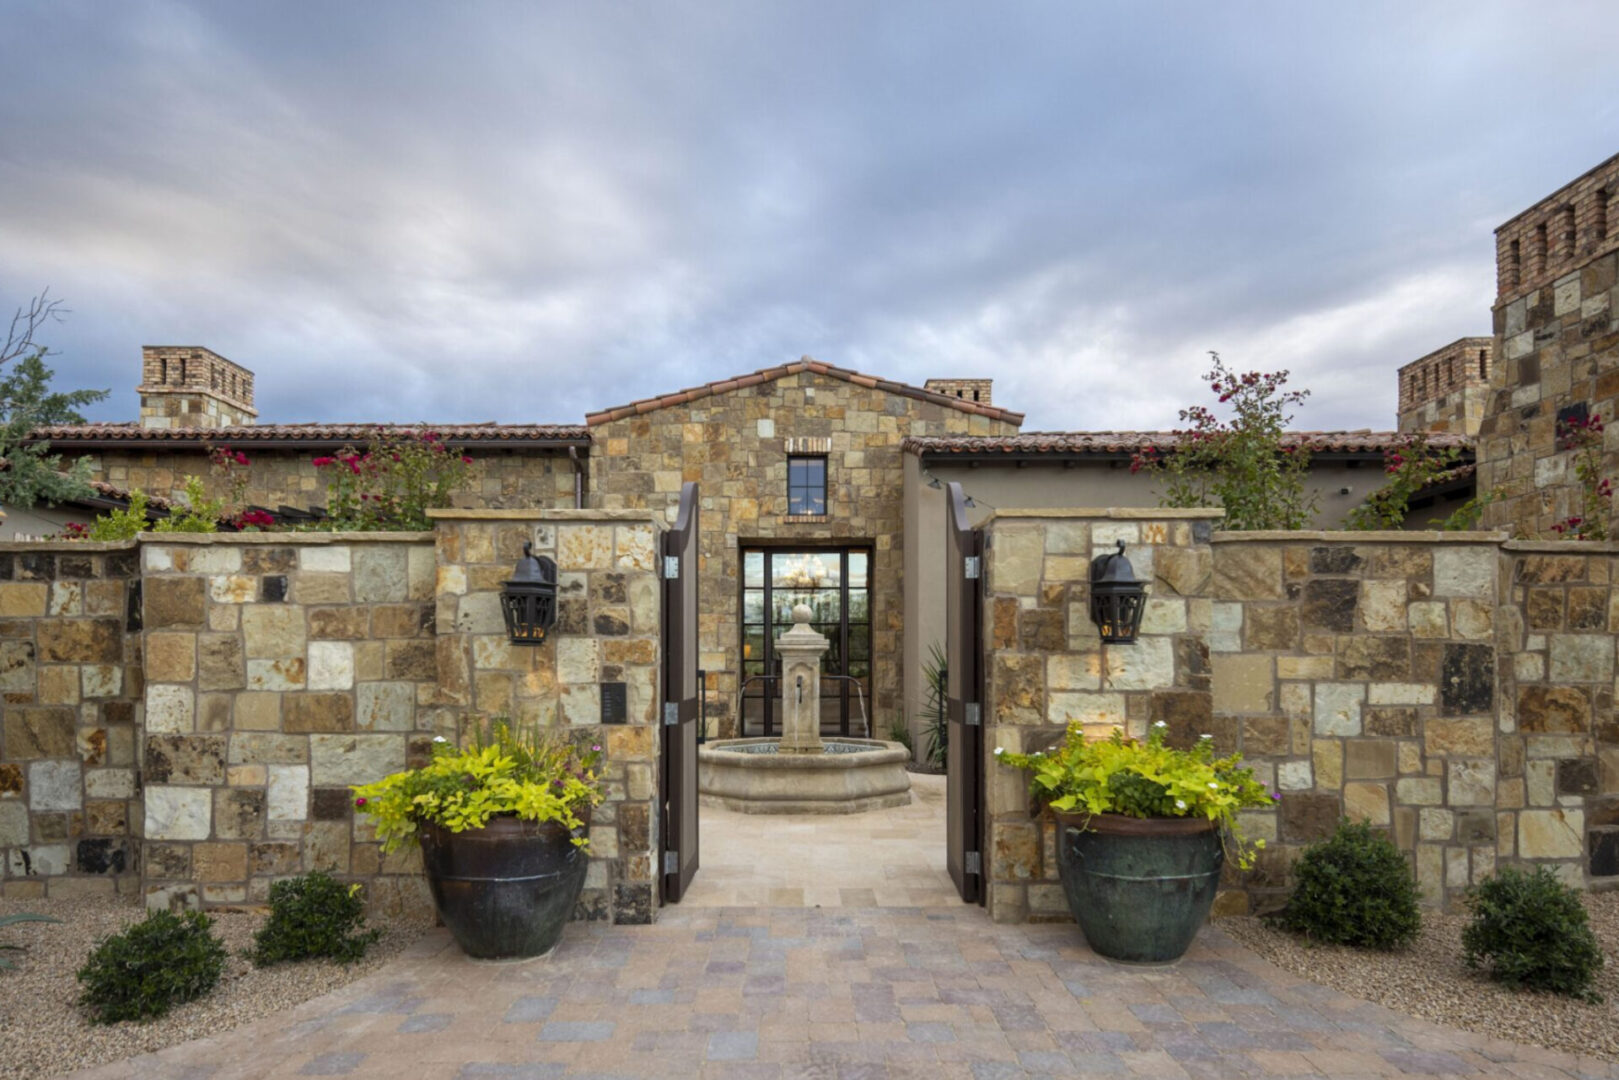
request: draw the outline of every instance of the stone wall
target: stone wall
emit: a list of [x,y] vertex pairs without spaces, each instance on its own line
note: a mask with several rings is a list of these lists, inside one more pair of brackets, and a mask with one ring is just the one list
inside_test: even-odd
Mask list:
[[1548,538],[1553,524],[1578,511],[1580,493],[1570,453],[1559,439],[1558,417],[1583,410],[1586,415],[1600,415],[1607,424],[1605,463],[1607,476],[1619,475],[1619,274],[1619,209],[1613,196],[1619,192],[1619,157],[1614,157],[1497,229],[1498,294],[1494,310],[1494,369],[1491,404],[1480,432],[1478,490],[1498,495],[1485,511],[1485,527],[1507,529],[1524,538]]
[[[565,509],[575,506],[575,467],[566,454],[472,449],[466,451],[475,461],[475,478],[470,490],[455,497],[457,505],[488,508],[529,507]],[[206,452],[163,448],[160,453],[135,450],[90,450],[93,477],[129,491],[135,489],[172,499],[180,497],[188,475],[203,476],[211,497],[223,497],[228,494],[211,470]],[[248,455],[252,463],[246,501],[273,509],[283,505],[301,509],[327,504],[325,478],[312,464],[315,457],[332,453],[329,449],[297,450],[264,449],[247,442],[235,446]]]
[[[661,529],[645,511],[436,511],[438,702],[444,710],[481,719],[497,716],[564,728],[574,737],[604,748],[608,799],[594,811],[590,834],[591,860],[577,918],[649,924],[657,899],[655,868],[659,823],[656,817],[661,597],[657,566]],[[559,620],[547,643],[535,648],[509,645],[498,600],[503,581],[509,578],[526,542],[558,563]],[[603,724],[603,688],[622,684],[626,715]]]
[[[873,725],[880,734],[902,710],[900,662],[903,636],[903,439],[910,435],[1013,435],[1016,425],[940,403],[806,370],[767,379],[752,375],[728,389],[616,419],[592,420],[591,504],[606,509],[650,509],[672,521],[683,481],[701,483],[700,667],[707,671],[708,725],[712,734],[734,734],[741,651],[739,610],[740,546],[751,541],[819,547],[862,544],[871,546]],[[787,443],[793,439],[825,440],[827,446],[827,514],[820,518],[791,517],[787,512]]]
[[149,906],[205,906],[264,901],[274,878],[320,868],[367,882],[372,906],[385,911],[426,903],[416,851],[383,857],[366,817],[355,815],[348,785],[372,781],[426,757],[440,714],[429,708],[436,698],[437,658],[434,637],[434,551],[431,534],[259,534],[212,536],[147,535],[142,549],[145,670],[143,886]]
[[[1118,723],[1136,737],[1163,719],[1176,746],[1210,733],[1220,753],[1241,750],[1263,782],[1281,792],[1278,807],[1243,814],[1244,831],[1268,844],[1251,873],[1229,870],[1217,911],[1271,911],[1285,899],[1291,864],[1306,845],[1329,834],[1341,816],[1370,820],[1408,853],[1428,904],[1448,904],[1503,862],[1546,864],[1575,885],[1619,882],[1619,742],[1612,696],[1619,603],[1610,593],[1619,545],[1517,544],[1496,533],[1218,533],[1200,543],[1197,526],[1150,518],[1126,523],[1116,511],[1072,516],[997,513],[990,523],[987,746],[1027,752],[1050,744],[1073,717],[1099,736]],[[1055,831],[1046,819],[1030,819],[1023,776],[989,759],[991,913],[1000,920],[1065,917],[1055,870]],[[1130,551],[1139,578],[1153,577],[1141,638],[1134,645],[1101,647],[1084,605],[1088,557],[1122,529],[1134,529],[1144,548]]]
[[1454,342],[1398,369],[1398,430],[1403,433],[1446,432],[1477,436],[1488,402],[1493,338],[1469,337]]
[[138,858],[129,838],[140,820],[136,752],[142,682],[136,544],[0,543],[0,763],[0,894],[10,897],[61,896],[134,888]]
[[[1048,816],[1030,817],[1025,774],[996,764],[993,748],[1032,753],[1060,740],[1070,721],[1081,721],[1088,735],[1104,736],[1116,725],[1141,738],[1151,723],[1164,720],[1178,736],[1194,738],[1211,727],[1211,690],[1209,640],[1214,612],[1209,596],[1211,528],[1219,510],[1104,510],[997,511],[990,519],[985,612],[986,655],[987,851],[988,904],[992,918],[1001,922],[1068,918],[1067,907],[1056,874],[1056,828]],[[1135,644],[1103,646],[1089,612],[1089,568],[1092,557],[1113,552],[1122,538],[1137,578],[1154,582]]]

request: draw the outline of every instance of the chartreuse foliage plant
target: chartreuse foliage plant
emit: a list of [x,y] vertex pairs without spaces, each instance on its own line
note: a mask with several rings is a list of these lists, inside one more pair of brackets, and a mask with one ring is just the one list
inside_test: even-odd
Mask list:
[[1295,886],[1286,908],[1276,917],[1280,925],[1313,941],[1384,950],[1399,949],[1414,940],[1420,932],[1419,892],[1404,854],[1383,834],[1364,822],[1354,823],[1343,820],[1332,837],[1307,848],[1294,868]]
[[1470,891],[1466,902],[1473,918],[1463,932],[1464,959],[1470,968],[1484,968],[1489,977],[1510,987],[1553,992],[1594,1002],[1602,1000],[1591,985],[1605,961],[1578,893],[1542,865],[1531,872],[1505,867]]
[[356,808],[372,817],[385,851],[395,851],[412,840],[421,824],[434,824],[455,833],[485,827],[493,817],[504,816],[535,822],[558,822],[575,831],[574,845],[587,848],[581,812],[602,801],[599,743],[583,747],[548,729],[516,730],[504,721],[496,721],[487,733],[477,727],[464,748],[438,736],[432,758],[424,766],[391,775],[373,783],[354,787]]
[[215,987],[226,961],[226,948],[211,931],[211,920],[199,911],[179,915],[160,909],[122,933],[100,941],[76,976],[83,988],[79,1001],[88,1008],[95,1023],[109,1024],[126,1020],[145,1020],[165,1015],[173,1006],[201,997]]
[[273,882],[269,894],[271,912],[266,924],[257,931],[249,957],[260,968],[282,962],[318,958],[331,958],[347,964],[359,960],[380,935],[379,929],[363,930],[364,906],[359,883],[344,885],[323,871]]
[[1216,759],[1211,736],[1204,735],[1189,751],[1166,746],[1166,724],[1154,723],[1144,743],[1115,729],[1108,739],[1087,740],[1079,723],[1070,724],[1063,744],[1050,753],[1018,754],[996,749],[995,755],[1004,764],[1030,772],[1032,797],[1058,811],[1083,815],[1116,814],[1139,818],[1203,817],[1215,823],[1229,839],[1228,849],[1242,869],[1251,868],[1255,851],[1264,846],[1264,839],[1247,842],[1242,836],[1237,815],[1241,809],[1272,806],[1279,797],[1260,784],[1238,754]]

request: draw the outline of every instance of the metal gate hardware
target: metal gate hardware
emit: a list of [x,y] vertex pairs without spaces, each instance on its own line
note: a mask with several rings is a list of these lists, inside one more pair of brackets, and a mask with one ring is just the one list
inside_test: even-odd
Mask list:
[[663,578],[670,580],[678,580],[680,576],[680,556],[675,556],[665,555],[663,562]]
[[981,853],[977,851],[966,851],[964,857],[964,873],[977,875],[982,873],[981,857]]
[[674,874],[678,872],[680,867],[679,862],[679,853],[675,850],[669,850],[664,853],[663,866],[663,872],[666,874]]
[[669,702],[664,704],[663,709],[663,721],[666,726],[678,726],[680,723],[680,708],[678,702]]
[[981,726],[981,705],[975,702],[973,703],[964,703],[964,723],[968,726]]
[[982,560],[980,556],[965,556],[963,561],[965,578],[971,580],[978,580],[981,576]]

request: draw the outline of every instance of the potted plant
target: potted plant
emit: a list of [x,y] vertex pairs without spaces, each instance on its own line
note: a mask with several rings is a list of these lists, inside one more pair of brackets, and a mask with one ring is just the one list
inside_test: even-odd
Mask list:
[[1052,810],[1061,834],[1057,845],[1059,874],[1070,909],[1094,951],[1127,962],[1167,963],[1183,955],[1211,909],[1227,853],[1246,870],[1264,841],[1245,842],[1238,827],[1237,811],[1271,804],[1280,797],[1261,786],[1239,755],[1215,759],[1210,736],[1204,735],[1190,751],[1165,746],[1166,725],[1159,721],[1143,743],[1115,730],[1109,739],[1086,740],[1078,723],[1070,725],[1063,745],[1048,753],[1019,754],[996,750],[1000,762],[1030,772],[1032,797]]
[[486,733],[476,725],[466,747],[438,736],[427,764],[354,788],[356,808],[372,817],[385,851],[394,851],[415,840],[420,843],[426,875],[439,915],[467,955],[479,958],[520,958],[543,954],[556,943],[577,902],[587,867],[589,811],[603,798],[600,774],[601,746],[574,743],[550,729],[517,730],[497,720]]

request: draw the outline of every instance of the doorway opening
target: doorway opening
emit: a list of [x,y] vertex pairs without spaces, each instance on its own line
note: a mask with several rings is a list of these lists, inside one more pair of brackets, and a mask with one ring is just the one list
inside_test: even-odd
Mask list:
[[871,549],[869,545],[815,547],[742,547],[740,592],[742,674],[740,736],[767,737],[781,734],[779,660],[776,654],[776,637],[793,626],[793,609],[802,603],[812,611],[811,626],[831,642],[822,664],[821,734],[872,738],[871,691]]

